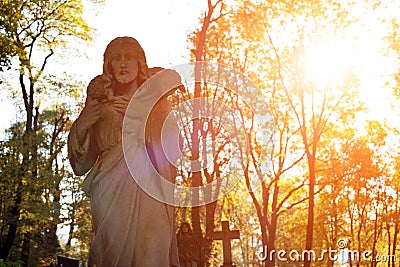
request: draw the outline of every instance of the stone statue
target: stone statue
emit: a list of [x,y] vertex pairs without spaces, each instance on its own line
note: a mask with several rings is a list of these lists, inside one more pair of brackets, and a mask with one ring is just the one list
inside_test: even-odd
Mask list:
[[182,222],[180,226],[179,230],[177,234],[178,249],[179,253],[179,260],[182,267],[196,267],[199,260],[199,246],[196,241],[189,223],[187,222]]
[[[92,80],[88,86],[85,106],[71,128],[68,139],[68,151],[70,162],[75,174],[82,175],[88,173],[83,184],[83,189],[90,197],[95,236],[90,249],[90,259],[97,267],[104,266],[126,266],[146,267],[179,266],[176,238],[174,224],[173,207],[165,204],[153,198],[144,192],[137,184],[128,169],[125,161],[121,143],[124,115],[130,100],[136,91],[152,89],[145,87],[140,87],[150,76],[144,51],[136,39],[129,37],[118,37],[109,43],[104,54],[103,73]],[[152,112],[146,126],[146,146],[158,163],[163,161],[162,168],[156,168],[159,173],[169,181],[174,182],[176,171],[175,167],[167,161],[163,155],[159,155],[154,144],[159,143],[161,127],[169,109],[165,98],[160,100]]]

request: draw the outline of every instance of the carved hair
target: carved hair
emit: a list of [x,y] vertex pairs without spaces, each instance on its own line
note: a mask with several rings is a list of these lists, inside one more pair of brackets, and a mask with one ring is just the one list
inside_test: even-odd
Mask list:
[[123,46],[128,48],[132,50],[135,57],[138,63],[138,71],[137,84],[139,88],[149,77],[149,72],[146,59],[145,53],[143,49],[139,43],[135,38],[124,36],[126,37],[118,37],[112,40],[108,45],[104,53],[103,70],[103,79],[105,79],[105,87],[109,88],[113,86],[114,81],[113,72],[111,63],[112,59],[112,54],[113,50],[119,47]]
[[178,231],[177,236],[179,237],[183,235],[184,235],[183,229],[185,226],[189,229],[186,230],[188,231],[187,233],[188,235],[192,235],[193,233],[193,232],[189,223],[184,221],[185,222],[182,222]]

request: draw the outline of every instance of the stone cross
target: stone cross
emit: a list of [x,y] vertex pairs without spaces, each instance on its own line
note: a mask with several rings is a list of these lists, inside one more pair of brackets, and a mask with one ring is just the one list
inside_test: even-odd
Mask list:
[[222,231],[218,231],[213,233],[213,240],[222,240],[223,244],[223,258],[224,260],[223,267],[230,267],[234,266],[232,262],[231,245],[231,239],[239,239],[240,235],[239,230],[236,230],[230,231],[229,226],[229,222],[227,221],[222,221]]

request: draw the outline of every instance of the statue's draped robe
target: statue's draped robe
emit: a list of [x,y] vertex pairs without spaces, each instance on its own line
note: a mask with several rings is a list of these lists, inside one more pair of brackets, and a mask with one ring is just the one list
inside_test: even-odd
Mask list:
[[[124,158],[121,141],[122,133],[123,115],[113,111],[110,103],[101,103],[101,118],[92,127],[85,136],[78,136],[76,124],[72,125],[68,141],[69,158],[74,171],[78,176],[89,172],[83,184],[83,189],[90,195],[91,207],[95,236],[90,249],[90,259],[98,266],[121,266],[152,267],[179,266],[176,239],[173,216],[173,207],[156,200],[144,192],[137,184],[128,169]],[[165,101],[161,101],[161,103],[149,120],[146,133],[146,143],[150,151],[158,151],[156,145],[160,143],[160,136],[162,121],[168,108],[166,108]],[[164,155],[151,152],[158,171],[165,178],[173,182],[176,172],[175,168],[168,162]],[[137,157],[145,157],[144,149],[139,149],[135,151]],[[133,166],[140,169],[145,176],[147,166]],[[132,120],[133,124],[142,122]],[[89,97],[86,102],[92,101]]]

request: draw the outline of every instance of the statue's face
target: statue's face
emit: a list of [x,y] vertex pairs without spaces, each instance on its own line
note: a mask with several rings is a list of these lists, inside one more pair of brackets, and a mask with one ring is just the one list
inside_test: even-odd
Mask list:
[[111,64],[114,76],[117,82],[124,84],[130,83],[136,79],[138,75],[138,63],[133,52],[125,47],[119,47],[119,49],[113,52]]

